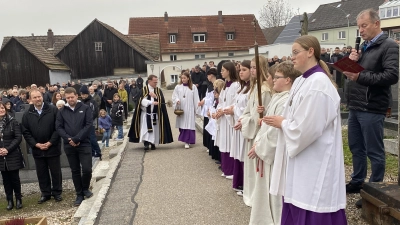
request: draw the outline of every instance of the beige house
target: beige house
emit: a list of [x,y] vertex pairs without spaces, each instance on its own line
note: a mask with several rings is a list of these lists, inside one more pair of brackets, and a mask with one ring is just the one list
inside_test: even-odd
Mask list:
[[400,38],[400,11],[399,13],[400,7],[400,0],[395,0],[391,1],[388,1],[383,4],[379,7],[379,12],[381,20],[381,26],[383,30],[388,32],[389,36],[390,37],[395,39],[398,41]]
[[309,19],[309,35],[315,36],[320,42],[322,46],[335,44],[339,47],[350,46],[354,47],[356,39],[359,35],[356,19],[357,15],[363,10],[371,8],[378,10],[380,5],[384,4],[384,0],[355,0],[347,1],[343,0],[341,1],[320,5],[313,15]]

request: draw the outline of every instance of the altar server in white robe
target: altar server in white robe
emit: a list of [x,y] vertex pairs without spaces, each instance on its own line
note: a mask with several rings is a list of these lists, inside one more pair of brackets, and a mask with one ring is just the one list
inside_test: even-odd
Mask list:
[[[246,149],[244,154],[247,155],[253,144],[254,139],[260,127],[260,122],[259,113],[262,112],[264,116],[266,111],[262,109],[259,111],[259,109],[267,106],[271,99],[273,94],[272,87],[273,86],[272,79],[267,79],[271,76],[268,72],[268,62],[266,58],[262,56],[259,56],[259,62],[260,68],[257,68],[256,69],[255,59],[254,57],[251,63],[251,81],[250,98],[246,108],[239,120],[243,137],[246,139]],[[248,206],[251,206],[251,198],[254,188],[256,172],[256,167],[255,160],[244,156],[244,170],[243,191],[236,193],[243,196],[244,203]],[[262,106],[259,106],[258,102],[257,79],[256,70],[260,69],[261,76],[261,98]]]
[[227,179],[233,179],[233,167],[234,159],[230,157],[231,141],[233,133],[233,125],[229,124],[228,117],[233,114],[233,110],[234,100],[237,94],[240,89],[240,83],[239,85],[235,64],[229,61],[222,65],[221,74],[225,81],[225,88],[221,92],[219,97],[219,101],[217,115],[219,127],[219,132],[217,132],[217,144],[221,153],[221,168],[223,172],[222,176],[226,176]]
[[196,115],[197,109],[198,111],[199,98],[197,89],[195,85],[193,85],[189,72],[186,71],[181,74],[180,83],[176,86],[172,95],[172,99],[174,108],[178,107],[184,111],[183,115],[177,116],[176,121],[176,128],[178,128],[180,133],[178,139],[180,141],[185,143],[184,148],[189,150],[190,144],[195,144],[196,138],[195,123]]
[[[278,132],[278,128],[270,126],[265,123],[262,123],[261,127],[255,138],[254,145],[247,155],[251,158],[256,160],[257,173],[255,181],[255,188],[253,194],[253,200],[250,219],[250,224],[267,224],[280,225],[282,206],[282,196],[270,195],[269,192],[270,180],[275,154]],[[275,74],[273,80],[274,84],[273,88],[276,93],[273,96],[271,101],[266,109],[266,115],[264,118],[275,115],[281,115],[288,98],[290,89],[292,87],[293,81],[302,74],[294,68],[292,61],[285,61],[277,65]]]
[[347,224],[345,212],[346,200],[344,164],[342,141],[340,109],[340,99],[336,87],[331,78],[328,67],[320,58],[320,45],[316,37],[306,35],[297,38],[292,47],[292,60],[296,69],[304,74],[295,80],[282,116],[271,116],[266,119],[266,123],[279,129],[278,139],[270,189],[271,194],[284,196],[281,224],[286,225],[334,225],[338,224],[343,225]]
[[235,99],[235,103],[233,108],[234,114],[231,116],[230,121],[234,128],[230,154],[230,157],[234,158],[234,166],[232,188],[236,191],[241,191],[243,187],[243,169],[244,153],[246,145],[245,140],[240,129],[240,125],[238,121],[240,117],[243,113],[247,105],[249,97],[251,72],[250,74],[251,60],[244,60],[240,65],[240,70],[239,74],[241,87],[239,92]]
[[210,147],[210,143],[212,140],[211,135],[205,127],[207,126],[210,119],[208,115],[209,111],[213,106],[214,100],[214,91],[213,84],[216,79],[218,71],[214,68],[212,68],[207,71],[207,78],[208,82],[206,94],[204,98],[198,103],[198,106],[201,107],[201,116],[203,116],[203,146],[207,148],[207,150],[211,156]]

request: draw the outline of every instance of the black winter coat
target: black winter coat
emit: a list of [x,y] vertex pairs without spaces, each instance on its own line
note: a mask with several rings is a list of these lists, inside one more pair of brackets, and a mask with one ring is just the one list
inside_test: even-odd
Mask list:
[[390,98],[390,86],[395,84],[398,82],[399,72],[399,45],[393,40],[388,38],[388,34],[383,34],[364,51],[364,43],[359,47],[362,51],[358,62],[365,70],[360,73],[357,81],[349,81],[347,95],[349,109],[381,114],[385,114],[389,106]]
[[62,137],[64,141],[64,145],[69,145],[68,138],[71,138],[74,143],[80,143],[79,147],[80,146],[91,146],[89,138],[90,129],[93,124],[92,113],[91,109],[86,105],[81,102],[77,102],[75,106],[74,111],[67,105],[58,111],[56,122],[56,129],[61,137]]
[[106,107],[111,107],[111,104],[108,103],[107,100],[113,100],[113,95],[116,93],[118,93],[118,90],[115,88],[111,88],[110,90],[107,86],[104,91],[103,98],[104,102],[105,100]]
[[112,120],[112,126],[122,126],[123,124],[123,115],[124,109],[123,105],[121,101],[116,101],[118,102],[113,102],[110,114],[111,114],[110,116]]
[[[42,113],[39,115],[34,106],[35,105],[30,105],[29,110],[24,113],[22,120],[22,132],[26,141],[32,149],[32,154],[34,158],[47,157],[53,157],[61,155],[60,136],[56,130],[55,125],[58,109],[56,107],[45,102],[43,106]],[[43,144],[49,142],[52,144],[47,150],[41,150],[34,146],[38,143]]]
[[99,111],[99,110],[98,106],[96,102],[92,97],[90,94],[86,99],[82,99],[81,101],[86,105],[90,107],[89,108],[92,110],[92,116],[93,120],[97,119]]
[[22,154],[19,146],[22,140],[22,135],[21,128],[18,122],[11,116],[7,115],[5,122],[5,126],[3,130],[3,136],[0,142],[0,147],[7,149],[8,153],[6,156],[0,156],[0,171],[8,171],[17,170],[25,167],[22,157]]

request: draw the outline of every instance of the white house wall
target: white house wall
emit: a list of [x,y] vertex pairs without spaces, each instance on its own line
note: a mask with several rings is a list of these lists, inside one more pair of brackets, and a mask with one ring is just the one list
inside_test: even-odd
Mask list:
[[[172,83],[171,79],[171,75],[175,75],[175,74],[179,75],[181,69],[190,69],[197,65],[203,65],[205,62],[214,61],[216,66],[220,61],[225,60],[233,60],[237,61],[250,60],[254,58],[254,54],[250,54],[249,55],[247,51],[245,55],[239,55],[231,57],[226,56],[224,57],[213,57],[201,59],[197,59],[170,61],[155,62],[147,61],[147,67],[148,75],[153,74],[158,76],[159,80],[158,85],[161,86],[161,82],[160,78],[162,69],[164,71],[164,75],[166,84],[168,85]],[[152,72],[151,65],[155,66],[154,67]],[[260,55],[262,55],[266,57],[265,53]]]
[[[171,59],[170,55],[176,55],[176,57],[177,61],[184,60],[191,60],[195,59],[195,55],[204,55],[206,60],[206,58],[211,58],[228,56],[229,53],[233,53],[235,57],[235,55],[243,55],[248,54],[248,51],[231,51],[227,52],[207,52],[201,53],[203,52],[195,53],[174,53],[162,54],[162,60],[165,61],[172,61],[169,59]],[[204,61],[200,64],[203,65]]]
[[64,71],[51,71],[50,69],[49,73],[50,79],[50,84],[56,84],[58,81],[60,84],[64,82],[69,82],[67,81],[72,79],[71,78],[70,72]]

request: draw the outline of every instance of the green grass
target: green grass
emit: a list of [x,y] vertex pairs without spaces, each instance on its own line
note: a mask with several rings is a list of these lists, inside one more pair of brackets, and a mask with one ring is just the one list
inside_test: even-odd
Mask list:
[[[388,177],[396,178],[398,175],[398,157],[389,153],[386,153],[386,166],[385,175]],[[342,133],[343,141],[344,161],[345,165],[350,166],[352,166],[352,154],[350,151],[348,144],[348,131],[344,129],[343,129]],[[368,173],[370,173],[371,169],[370,161],[371,160],[367,159],[368,167]]]
[[54,211],[65,210],[72,208],[74,208],[73,203],[75,199],[76,195],[75,196],[75,191],[71,190],[64,190],[62,194],[63,200],[59,202],[55,202],[54,198],[42,204],[38,204],[37,201],[40,199],[41,193],[36,193],[29,195],[23,196],[22,200],[23,204],[23,208],[19,210],[14,209],[9,211],[6,210],[7,202],[4,197],[0,198],[0,219],[4,219],[16,217],[20,216],[22,214],[30,214],[34,212]]

